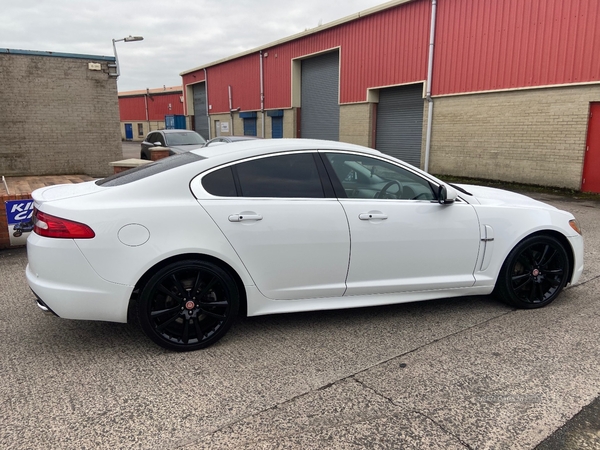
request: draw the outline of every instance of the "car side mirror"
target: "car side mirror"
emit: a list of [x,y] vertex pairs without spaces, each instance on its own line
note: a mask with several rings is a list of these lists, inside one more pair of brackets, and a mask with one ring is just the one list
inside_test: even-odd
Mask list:
[[162,146],[162,143],[158,141],[157,141],[152,144],[155,146]]
[[444,185],[440,185],[438,189],[438,202],[441,204],[449,204],[454,203],[458,195],[458,193],[455,189],[450,186]]

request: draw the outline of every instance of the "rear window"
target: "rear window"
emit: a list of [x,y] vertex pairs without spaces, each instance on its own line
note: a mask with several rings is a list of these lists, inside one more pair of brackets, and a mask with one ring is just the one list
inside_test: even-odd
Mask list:
[[199,161],[206,158],[188,152],[161,159],[157,161],[140,166],[136,168],[124,171],[96,181],[96,185],[109,187],[123,185],[170,170],[174,168]]

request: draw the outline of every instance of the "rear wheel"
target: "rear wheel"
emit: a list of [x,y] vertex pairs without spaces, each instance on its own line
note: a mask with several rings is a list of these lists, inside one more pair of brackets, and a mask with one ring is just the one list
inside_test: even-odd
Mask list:
[[237,314],[239,306],[239,294],[236,283],[228,273],[217,265],[203,261],[187,260],[172,263],[158,271],[143,288],[138,305],[138,315],[142,328],[147,336],[159,345],[169,350],[182,351],[191,351],[206,347],[214,343],[224,336]]
[[501,270],[496,287],[496,292],[503,301],[516,307],[529,309],[543,307],[552,302],[559,294],[566,284],[569,271],[569,259],[563,244],[554,237],[538,235],[527,238],[520,242],[509,254]]

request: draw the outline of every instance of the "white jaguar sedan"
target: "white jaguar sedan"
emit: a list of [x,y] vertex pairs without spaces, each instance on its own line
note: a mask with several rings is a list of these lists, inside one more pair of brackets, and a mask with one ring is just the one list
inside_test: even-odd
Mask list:
[[195,350],[213,344],[227,332],[237,314],[254,315],[379,305],[460,296],[496,293],[501,300],[520,308],[538,308],[552,303],[567,283],[575,283],[583,271],[583,241],[578,224],[572,214],[516,193],[476,186],[452,186],[397,159],[368,148],[336,142],[297,139],[243,141],[213,148],[207,147],[171,157],[97,181],[47,187],[34,191],[35,227],[27,242],[28,260],[26,275],[40,308],[63,318],[126,322],[130,311],[136,313],[146,335],[160,346],[177,351]]

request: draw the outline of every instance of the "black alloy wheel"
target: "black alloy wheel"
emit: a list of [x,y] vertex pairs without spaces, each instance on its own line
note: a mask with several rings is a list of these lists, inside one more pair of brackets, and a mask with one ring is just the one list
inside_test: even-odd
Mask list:
[[176,351],[191,351],[210,346],[224,336],[237,314],[239,306],[239,294],[236,283],[228,273],[217,265],[205,261],[187,260],[172,263],[158,271],[147,283],[142,291],[138,305],[138,315],[142,328],[147,336],[163,348]]
[[507,303],[520,308],[530,309],[546,306],[556,298],[567,283],[569,274],[569,259],[562,243],[552,236],[538,235],[524,239],[509,254],[501,270],[496,289],[501,299]]

